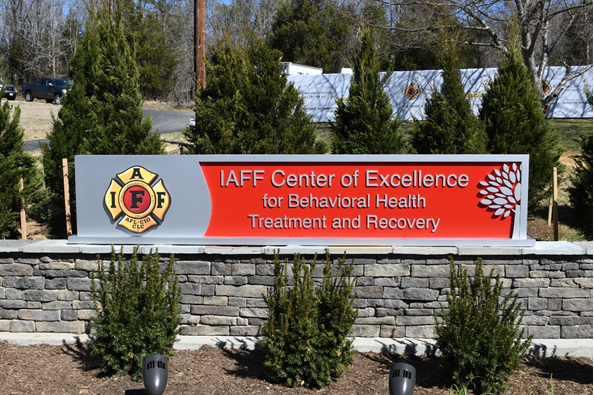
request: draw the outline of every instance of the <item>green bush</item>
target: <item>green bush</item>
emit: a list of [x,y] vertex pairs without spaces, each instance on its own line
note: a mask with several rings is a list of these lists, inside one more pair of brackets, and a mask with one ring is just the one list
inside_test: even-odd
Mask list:
[[473,385],[475,394],[504,394],[507,384],[507,377],[519,368],[523,357],[529,347],[532,336],[525,340],[521,340],[524,330],[518,331],[524,314],[516,295],[509,291],[503,295],[503,284],[498,274],[495,278],[492,270],[487,277],[483,272],[481,258],[476,262],[474,279],[470,279],[468,272],[450,258],[450,289],[447,293],[448,311],[442,304],[443,323],[436,316],[437,345],[442,354],[441,367],[447,381],[459,388],[467,388]]
[[102,357],[101,370],[106,373],[121,376],[129,373],[134,381],[140,381],[142,377],[142,359],[148,355],[159,354],[169,357],[173,355],[172,349],[181,324],[180,309],[181,290],[178,286],[173,264],[173,255],[164,271],[160,273],[158,252],[144,255],[141,265],[138,264],[137,253],[136,247],[128,265],[122,252],[116,257],[113,248],[109,270],[105,270],[103,262],[99,259],[99,271],[92,273],[92,289],[94,297],[96,314],[91,320],[95,330],[91,344],[92,354]]
[[593,223],[592,223],[593,209],[593,136],[588,137],[584,136],[581,139],[581,153],[576,162],[575,172],[571,179],[572,185],[569,189],[569,195],[573,213],[579,228],[584,234],[587,240],[592,240],[593,234]]
[[292,268],[293,274],[293,286],[289,286],[288,274],[288,259],[284,263],[275,257],[275,278],[274,291],[265,298],[269,311],[268,321],[263,325],[262,332],[264,336],[263,347],[268,378],[274,382],[279,382],[290,387],[303,384],[322,388],[348,369],[353,362],[352,341],[347,339],[358,313],[352,306],[354,299],[352,292],[354,281],[351,277],[353,268],[352,263],[346,266],[344,257],[339,260],[333,276],[330,257],[327,253],[324,269],[322,286],[315,289],[312,274],[315,269],[317,256],[309,266],[299,255],[295,256]]

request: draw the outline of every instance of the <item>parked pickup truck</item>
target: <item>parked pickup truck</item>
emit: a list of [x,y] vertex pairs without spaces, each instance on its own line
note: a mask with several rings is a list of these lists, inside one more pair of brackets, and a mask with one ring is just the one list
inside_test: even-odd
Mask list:
[[26,101],[30,102],[36,99],[45,99],[47,103],[61,104],[62,97],[66,94],[67,90],[72,86],[71,82],[63,79],[51,78],[41,78],[37,84],[22,84],[22,93]]

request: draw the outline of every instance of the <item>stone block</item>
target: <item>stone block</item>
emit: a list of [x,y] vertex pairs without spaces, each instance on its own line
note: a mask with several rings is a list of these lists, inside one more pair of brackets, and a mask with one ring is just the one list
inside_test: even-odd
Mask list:
[[202,284],[196,283],[191,283],[187,282],[185,283],[180,283],[179,285],[181,289],[182,294],[185,295],[201,295],[201,290]]
[[31,265],[27,264],[15,263],[10,264],[0,264],[0,276],[33,276],[33,269]]
[[5,290],[5,297],[3,298],[10,300],[22,300],[22,291],[18,289],[10,288],[9,288]]
[[25,290],[22,294],[23,300],[32,301],[46,302],[57,301],[57,290]]
[[529,277],[529,268],[528,266],[520,265],[505,265],[505,276],[508,278],[525,278]]
[[[246,307],[248,299],[245,298],[235,297],[228,297],[228,306],[239,307]],[[251,301],[254,299],[249,299]]]
[[402,309],[410,307],[407,303],[397,298],[395,299],[387,298],[387,294],[385,299],[372,299],[368,300],[365,307],[369,306],[377,308],[382,307],[396,309]]
[[411,277],[441,278],[449,278],[449,266],[417,265],[413,265],[411,269]]
[[76,310],[82,310],[87,309],[89,310],[94,309],[94,305],[95,306],[93,301],[79,301],[76,300],[72,301],[72,308]]
[[550,316],[550,324],[553,325],[567,326],[588,325],[592,326],[592,317],[574,316]]
[[84,333],[85,329],[85,323],[82,321],[59,321],[57,322],[37,322],[36,324],[37,332],[65,333]]
[[526,336],[533,335],[537,339],[560,339],[560,326],[553,326],[549,325],[547,326],[526,326],[527,330]]
[[79,292],[77,291],[62,290],[58,290],[57,293],[57,300],[60,301],[67,301],[78,300],[79,298]]
[[[97,271],[99,270],[99,266],[97,260],[88,260],[76,259],[74,263],[74,268],[77,270],[83,270],[89,272]],[[104,265],[105,267],[103,268],[108,269],[108,265]]]
[[78,314],[76,310],[61,310],[60,313],[60,319],[63,321],[74,321],[78,319]]
[[404,296],[403,294],[403,299],[408,300],[415,300],[432,301],[437,300],[439,295],[439,291],[435,290],[420,288],[408,288],[403,290]]
[[224,284],[229,285],[245,285],[249,282],[248,281],[247,277],[243,276],[225,276],[224,280]]
[[449,278],[430,278],[429,287],[432,289],[444,289],[449,287]]
[[211,266],[210,262],[200,261],[179,261],[174,263],[174,267],[177,275],[207,275],[211,274]]
[[57,310],[72,309],[72,302],[70,301],[51,301],[53,302],[49,302],[43,303],[42,308],[44,310]]
[[68,280],[68,289],[72,291],[91,291],[91,286],[92,280],[89,278],[81,278],[69,277]]
[[561,298],[565,299],[574,298],[590,298],[591,294],[590,290],[586,289],[576,288],[570,288],[551,287],[547,288],[539,289],[539,296],[546,298]]
[[593,303],[592,299],[567,299],[562,301],[562,309],[566,311],[574,311],[578,312],[585,311],[592,311],[593,307]]
[[[0,332],[9,332],[10,330],[10,320],[2,319],[1,315],[0,316]],[[0,313],[1,314],[1,311]]]
[[189,314],[180,314],[180,315],[182,319],[181,324],[184,325],[198,325],[200,322],[200,316],[196,316]]
[[404,315],[409,316],[430,316],[432,317],[434,313],[434,309],[424,308],[412,308],[408,309],[404,309]]
[[23,320],[28,320],[40,322],[41,321],[60,321],[60,311],[54,310],[19,310],[18,319]]
[[56,278],[54,279],[46,279],[45,285],[45,289],[50,290],[67,289],[67,278]]
[[202,284],[201,287],[201,294],[204,296],[214,296],[215,294],[215,287],[218,285],[210,284]]
[[262,297],[267,294],[268,287],[261,285],[245,285],[241,286],[221,285],[216,285],[215,292],[216,296],[232,296],[241,297],[258,298]]
[[420,278],[408,277],[404,277],[401,281],[401,288],[428,288],[429,286],[429,278]]
[[[375,309],[371,307],[369,307],[365,308],[357,309],[357,316],[358,318],[371,317],[375,316]],[[385,314],[384,316],[388,315],[389,314]]]
[[225,296],[205,296],[203,300],[203,304],[206,305],[227,306],[229,298]]
[[216,326],[198,325],[195,326],[186,326],[182,327],[181,331],[181,335],[196,336],[229,336],[229,326]]
[[593,335],[593,329],[592,325],[577,325],[573,326],[561,326],[561,339],[592,339]]
[[72,310],[77,312],[77,316],[78,320],[88,321],[93,317],[95,316],[95,310]]
[[256,271],[255,264],[251,264],[239,263],[238,264],[234,263],[231,267],[231,275],[236,276],[246,276],[255,275]]
[[256,318],[260,318],[267,319],[269,314],[269,310],[266,308],[240,308],[239,310],[239,314],[241,317]]
[[550,283],[550,279],[546,278],[514,278],[512,285],[515,288],[540,288],[549,287]]
[[405,336],[405,328],[401,327],[385,325],[380,326],[380,337],[387,338],[404,338]]
[[270,276],[263,276],[256,275],[247,277],[248,279],[248,283],[251,284],[258,285],[273,286],[274,284],[274,277]]
[[383,298],[383,288],[378,286],[354,286],[353,289],[353,294],[355,294],[357,298],[369,299],[370,298]]
[[260,335],[260,326],[232,326],[228,329],[230,330],[230,335],[233,336],[256,336]]
[[399,277],[388,278],[376,277],[375,279],[374,277],[373,285],[375,286],[396,287],[400,287],[401,282],[401,278]]
[[358,286],[373,286],[374,284],[374,278],[372,277],[357,277],[356,279],[356,283],[354,283]]
[[187,277],[187,281],[190,282],[202,284],[210,284],[208,285],[217,284],[223,284],[224,282],[224,276],[204,276],[192,275],[188,275]]
[[396,317],[392,316],[385,316],[383,317],[375,317],[357,318],[355,322],[359,325],[395,325],[396,321]]
[[548,299],[544,298],[528,298],[528,309],[531,310],[546,310],[548,306]]
[[436,335],[435,325],[429,326],[407,326],[405,329],[405,337],[410,338],[416,338],[431,339],[436,338],[437,334]]
[[191,305],[191,314],[196,315],[208,315],[227,316],[231,316],[235,317],[239,316],[240,309],[238,307],[222,306],[197,305],[196,305]]
[[360,325],[354,324],[352,330],[352,336],[355,337],[378,337],[380,334],[380,326],[378,325]]
[[181,297],[181,303],[186,304],[202,304],[204,299],[204,297],[203,296],[191,295],[186,295],[182,294]]
[[400,317],[396,317],[396,326],[404,326],[408,327],[409,326],[430,325],[435,324],[434,316],[402,316]]
[[399,300],[404,298],[404,292],[402,289],[394,287],[384,287],[383,292],[383,297],[387,299]]
[[74,270],[41,270],[34,272],[44,277],[49,279],[60,278],[88,278],[88,274],[86,271]]
[[522,323],[524,325],[540,326],[544,326],[548,324],[550,324],[550,318],[549,316],[537,315],[531,315],[529,316],[524,316]]
[[8,300],[4,299],[6,300],[0,300],[0,307],[6,309],[17,309],[26,308],[27,306],[27,302],[22,300]]
[[31,332],[35,332],[35,322],[33,321],[26,321],[14,320],[10,322],[10,326],[9,331],[12,332],[20,333]]
[[257,265],[256,266],[256,275],[269,276],[274,276],[274,265],[272,264],[259,264]]
[[268,321],[260,318],[248,318],[248,325],[253,326],[260,326],[264,324],[264,323]]
[[18,315],[18,311],[20,310],[12,309],[0,309],[0,319],[10,320],[11,319],[16,319]]
[[407,264],[366,264],[364,267],[364,275],[370,277],[396,277],[409,276],[411,269],[411,265]]
[[44,289],[45,283],[45,277],[19,277],[5,276],[3,279],[3,287],[7,288],[26,289],[31,290],[35,289],[40,290]]
[[64,271],[73,269],[73,263],[68,262],[54,261],[52,262],[46,263],[42,263],[39,265],[39,269],[42,270],[57,270],[61,271],[62,270]]
[[246,306],[242,306],[244,307],[253,308],[266,308],[268,307],[265,300],[262,298],[248,298],[250,299],[246,299]]
[[237,324],[237,317],[219,316],[215,316],[205,315],[200,317],[200,324],[205,325],[225,326],[225,325],[229,326]]

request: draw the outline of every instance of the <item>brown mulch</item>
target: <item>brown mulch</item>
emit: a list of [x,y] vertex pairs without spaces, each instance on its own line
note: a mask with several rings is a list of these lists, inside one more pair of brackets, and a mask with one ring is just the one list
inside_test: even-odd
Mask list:
[[[397,361],[411,363],[417,369],[417,380],[414,393],[418,395],[439,394],[450,394],[439,377],[439,358],[388,356],[375,353],[357,353],[355,364],[344,374],[329,386],[320,390],[305,388],[287,388],[267,382],[263,377],[261,353],[257,351],[239,350],[226,350],[205,346],[197,350],[177,350],[169,365],[169,377],[165,395],[184,394],[309,394],[314,393],[337,394],[388,394],[388,375],[391,364]],[[31,394],[39,395],[90,394],[146,395],[142,383],[132,382],[129,377],[104,376],[99,369],[99,358],[89,356],[86,344],[56,346],[46,345],[19,346],[0,341],[0,393],[4,395]],[[553,376],[555,395],[593,394],[593,369],[592,360],[587,358],[538,358],[530,357],[525,362],[522,370],[512,375],[508,395],[546,395],[547,391],[537,376],[547,384],[550,393],[549,377]]]

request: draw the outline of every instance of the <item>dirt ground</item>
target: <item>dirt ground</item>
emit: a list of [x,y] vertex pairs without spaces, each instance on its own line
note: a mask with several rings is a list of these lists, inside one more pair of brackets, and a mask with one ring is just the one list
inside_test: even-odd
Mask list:
[[[418,395],[446,395],[450,393],[437,373],[439,369],[439,358],[388,356],[375,353],[357,353],[355,363],[349,370],[329,386],[322,389],[300,388],[291,389],[267,382],[264,378],[261,353],[257,351],[237,350],[226,350],[205,346],[198,350],[177,350],[169,365],[169,377],[165,395],[200,394],[306,394],[320,393],[342,395],[351,394],[388,394],[388,376],[391,364],[395,362],[405,362],[415,366],[417,377],[414,393]],[[132,382],[129,377],[104,376],[99,369],[99,359],[88,355],[86,344],[57,346],[43,345],[19,346],[0,341],[0,393],[7,395],[27,394],[44,395],[79,394],[124,395],[146,395],[142,383]],[[591,358],[537,358],[531,357],[526,359],[522,369],[511,376],[508,395],[545,395],[551,392],[550,378],[552,374],[554,395],[588,395],[593,393],[592,376],[593,367]]]

